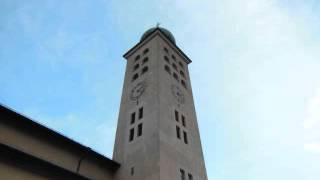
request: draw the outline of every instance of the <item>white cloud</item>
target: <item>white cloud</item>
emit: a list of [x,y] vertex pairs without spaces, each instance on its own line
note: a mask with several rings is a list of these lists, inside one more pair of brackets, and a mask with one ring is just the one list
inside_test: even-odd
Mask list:
[[314,153],[320,153],[320,143],[306,143],[308,144],[304,144],[304,147],[305,151],[311,152]]
[[320,87],[312,98],[311,97],[307,103],[306,113],[306,117],[304,121],[304,128],[307,129],[311,129],[317,127],[319,124],[320,126]]
[[[320,140],[319,142],[320,134],[320,130],[319,132],[320,124],[320,88],[316,91],[315,95],[310,98],[307,102],[306,111],[306,115],[303,124],[305,132],[304,133],[304,139],[306,143],[304,145],[304,150],[308,152],[315,153],[320,153]],[[313,143],[308,143],[311,141]]]

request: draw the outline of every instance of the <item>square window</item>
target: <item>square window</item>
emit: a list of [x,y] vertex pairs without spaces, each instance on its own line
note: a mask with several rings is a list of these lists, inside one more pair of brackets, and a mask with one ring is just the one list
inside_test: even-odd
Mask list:
[[193,178],[192,174],[188,173],[188,180],[193,180]]

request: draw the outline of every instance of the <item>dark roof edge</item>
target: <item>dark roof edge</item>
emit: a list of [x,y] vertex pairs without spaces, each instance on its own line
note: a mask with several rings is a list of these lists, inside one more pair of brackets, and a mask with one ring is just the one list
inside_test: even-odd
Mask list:
[[39,158],[13,148],[4,144],[0,143],[0,161],[5,163],[7,164],[11,164],[14,166],[20,167],[20,168],[35,172],[34,173],[57,178],[60,177],[71,178],[75,178],[79,180],[90,180],[90,179],[84,176],[66,169]]
[[18,123],[22,123],[27,124],[33,128],[38,128],[44,131],[46,131],[49,136],[49,134],[51,135],[58,139],[67,143],[69,143],[75,146],[88,154],[89,154],[101,161],[112,166],[112,170],[117,170],[120,166],[121,165],[117,162],[108,158],[97,152],[88,147],[81,144],[70,138],[65,136],[60,133],[45,126],[20,113],[19,113],[12,109],[0,103],[0,112],[1,114],[3,110],[4,111],[13,115],[15,115],[23,119],[25,121],[18,121],[18,118],[16,118],[10,119],[10,122],[14,121]]
[[190,58],[175,44],[170,41],[168,36],[159,28],[158,27],[155,29],[147,36],[145,38],[143,41],[139,41],[136,45],[127,51],[123,56],[125,58],[126,58],[128,54],[129,54],[140,45],[146,41],[147,41],[151,40],[148,38],[151,36],[157,31],[161,32],[161,36],[162,34],[165,38],[164,40],[169,44],[178,50],[178,51],[186,60],[188,65],[189,64],[192,62]]

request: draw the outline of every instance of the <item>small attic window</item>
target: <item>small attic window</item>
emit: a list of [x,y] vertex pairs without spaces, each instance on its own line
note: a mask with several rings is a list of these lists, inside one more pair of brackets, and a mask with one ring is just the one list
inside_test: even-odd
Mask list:
[[165,47],[164,46],[164,51],[167,53],[169,53],[169,50]]
[[135,61],[138,61],[140,59],[140,55],[138,55],[135,57]]
[[133,71],[137,70],[138,69],[140,65],[138,64],[136,64],[133,69]]
[[186,83],[184,80],[181,80],[181,83],[184,88],[187,88]]
[[168,57],[166,56],[164,56],[164,58],[166,62],[170,63],[170,61]]
[[184,66],[182,62],[179,62],[179,64],[183,69],[184,67]]
[[133,78],[132,76],[132,81],[135,81],[139,76],[137,73],[135,74],[134,74]]
[[185,77],[185,75],[183,71],[180,71],[180,75],[184,77]]
[[179,78],[177,74],[175,73],[173,73],[173,77],[178,81],[179,81]]
[[168,65],[164,65],[166,66],[164,67],[165,71],[169,73],[170,75],[171,73],[171,71],[169,66]]
[[176,61],[176,57],[173,55],[171,56],[174,61]]
[[142,74],[146,73],[148,70],[148,66],[144,67],[142,70]]
[[149,48],[146,48],[143,52],[143,54],[147,54],[149,52]]
[[142,62],[142,64],[144,64],[149,61],[149,58],[147,57],[145,57]]
[[172,65],[175,70],[177,70],[178,69],[176,64],[173,63]]

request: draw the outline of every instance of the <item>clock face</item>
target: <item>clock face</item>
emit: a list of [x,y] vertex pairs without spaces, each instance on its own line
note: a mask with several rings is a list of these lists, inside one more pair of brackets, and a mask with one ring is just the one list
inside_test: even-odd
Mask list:
[[185,101],[185,97],[182,91],[178,86],[174,85],[171,86],[172,93],[175,98],[178,102],[179,103],[183,104]]
[[130,99],[134,101],[137,101],[141,96],[144,92],[145,90],[146,84],[145,82],[141,82],[139,83],[134,87],[133,88],[130,93]]

